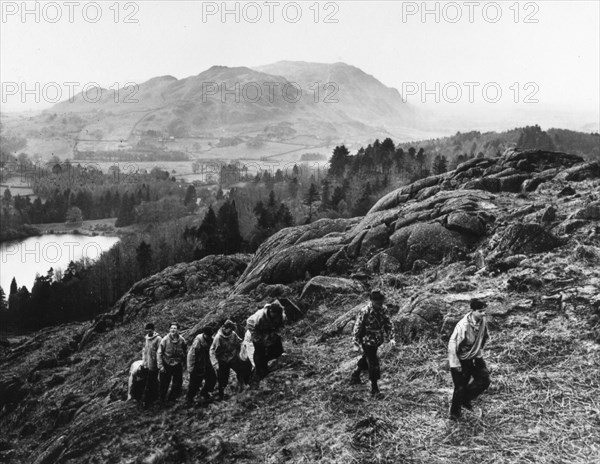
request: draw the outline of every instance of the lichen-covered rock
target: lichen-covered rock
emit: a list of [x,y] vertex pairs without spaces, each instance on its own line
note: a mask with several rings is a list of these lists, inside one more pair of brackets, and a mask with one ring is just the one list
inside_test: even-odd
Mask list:
[[594,179],[600,177],[600,162],[594,161],[590,162],[578,164],[557,174],[556,179],[558,180],[573,181],[577,182],[582,181],[588,179]]
[[254,292],[257,296],[274,298],[281,297],[286,297],[291,295],[292,290],[289,286],[281,284],[277,284],[269,285],[261,284],[257,286]]
[[381,249],[387,246],[389,242],[389,234],[387,226],[384,224],[380,225],[367,231],[362,241],[360,249],[360,255],[367,255],[375,250]]
[[28,394],[28,389],[24,382],[19,377],[12,375],[3,375],[0,379],[0,410],[6,405],[15,404],[22,400]]
[[326,269],[326,264],[331,256],[342,249],[348,241],[343,233],[357,224],[360,218],[352,219],[322,219],[308,225],[283,229],[267,239],[259,248],[245,271],[236,282],[234,289],[234,294],[242,294],[250,292],[261,283],[270,284],[287,284],[304,278],[307,272],[312,275],[317,275]]
[[442,326],[445,315],[451,310],[452,304],[439,297],[427,294],[415,298],[405,304],[393,319],[400,338],[404,342],[410,342],[416,338],[434,335],[438,334]]
[[550,205],[542,211],[540,221],[543,223],[550,223],[556,220],[557,211],[555,207],[551,205]]
[[314,296],[319,295],[345,294],[352,293],[362,293],[364,289],[360,282],[351,279],[321,276],[313,277],[304,287],[300,298],[303,299]]
[[586,221],[581,219],[567,219],[559,224],[555,230],[558,235],[570,234],[587,224]]
[[502,234],[495,250],[496,253],[502,253],[505,255],[520,254],[539,253],[551,250],[560,245],[560,240],[538,224],[526,223],[517,223],[509,226]]
[[131,288],[115,305],[118,309],[118,313],[121,318],[128,319],[134,317],[144,309],[149,307],[157,302],[178,296],[201,293],[216,284],[233,279],[242,274],[250,260],[250,255],[236,254],[238,255],[210,255],[200,260],[189,263],[180,263],[139,281],[135,284]]
[[388,273],[396,273],[401,271],[402,269],[401,263],[387,252],[380,252],[368,261],[366,265],[367,270],[372,273],[379,273],[383,274]]
[[390,239],[391,246],[389,253],[401,263],[403,270],[410,270],[416,260],[421,259],[426,261],[432,264],[441,262],[445,255],[449,254],[456,248],[463,250],[467,250],[473,242],[462,234],[447,229],[438,223],[428,223],[424,224],[417,224],[407,227],[395,232]]
[[568,168],[584,160],[580,156],[558,152],[537,149],[527,150],[521,150],[512,148],[505,151],[500,160],[501,165],[517,167],[521,161],[526,161],[529,165],[533,165],[535,170],[542,171],[552,168]]
[[576,191],[569,185],[565,186],[557,195],[559,198],[563,197],[572,196],[576,194]]
[[600,220],[600,202],[593,202],[575,212],[572,219],[595,220]]
[[483,220],[481,220],[479,216],[462,211],[457,211],[459,212],[450,213],[447,219],[446,228],[462,233],[470,234],[478,237],[485,234],[485,224]]
[[522,184],[531,177],[526,174],[517,174],[506,177],[500,178],[500,191],[505,192],[519,193],[522,189]]

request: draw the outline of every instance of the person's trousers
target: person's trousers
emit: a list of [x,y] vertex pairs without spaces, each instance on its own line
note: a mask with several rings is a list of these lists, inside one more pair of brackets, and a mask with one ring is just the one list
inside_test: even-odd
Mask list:
[[363,353],[357,364],[357,373],[360,374],[360,371],[368,371],[370,380],[375,381],[379,380],[380,376],[380,363],[377,354],[378,347],[374,346],[362,345]]
[[142,403],[149,404],[155,401],[158,397],[158,370],[147,370],[147,376],[145,381],[144,390],[142,396]]
[[268,362],[279,357],[283,354],[283,347],[281,338],[277,338],[277,340],[272,344],[267,345],[265,344],[254,342],[254,362],[257,376],[260,379],[264,378],[268,372]]
[[137,401],[141,400],[143,394],[145,382],[147,381],[147,370],[143,370],[139,372],[138,371],[137,375],[130,374],[129,385],[128,397]]
[[217,382],[217,377],[214,369],[212,365],[208,365],[203,372],[198,373],[194,372],[190,372],[189,385],[187,395],[187,400],[192,401],[203,383],[200,395],[206,399],[211,391],[212,392]]
[[160,372],[159,377],[160,400],[164,402],[167,397],[167,392],[169,391],[169,387],[172,381],[172,385],[168,398],[169,402],[176,399],[181,395],[182,390],[183,376],[183,366],[179,364],[172,366],[164,364],[164,372]]
[[233,370],[236,374],[238,382],[238,385],[245,385],[249,384],[251,371],[252,371],[252,365],[249,360],[243,361],[237,355],[233,359],[228,362],[220,361],[218,363],[218,379],[219,391],[223,392],[227,386],[229,381],[230,371]]
[[469,403],[476,398],[489,387],[490,383],[489,371],[483,358],[475,358],[461,362],[461,372],[454,368],[450,369],[454,386],[454,391],[450,413],[452,416],[459,417],[461,413],[461,408],[465,403]]

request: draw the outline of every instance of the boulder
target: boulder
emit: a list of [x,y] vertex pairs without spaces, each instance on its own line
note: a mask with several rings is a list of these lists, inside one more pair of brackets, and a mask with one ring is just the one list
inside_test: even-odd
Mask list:
[[559,224],[555,231],[559,235],[570,234],[588,223],[584,220],[580,219],[567,219]]
[[376,250],[381,249],[387,246],[389,242],[389,238],[388,229],[384,223],[380,225],[367,231],[362,241],[360,249],[360,255],[364,256]]
[[517,167],[521,161],[525,161],[537,171],[541,171],[553,168],[568,168],[584,160],[580,156],[565,153],[539,149],[523,150],[515,148],[510,148],[505,151],[500,159],[500,165]]
[[600,162],[596,161],[581,163],[564,170],[558,174],[557,173],[556,179],[559,180],[570,181],[574,181],[579,182],[588,179],[592,179],[600,177]]
[[423,295],[414,298],[404,306],[394,318],[393,318],[400,340],[404,342],[409,342],[417,338],[434,335],[438,334],[442,326],[445,315],[452,309],[451,304],[445,301],[440,297],[429,295]]
[[416,259],[413,264],[411,271],[416,274],[418,274],[429,267],[430,267],[430,263],[426,261],[421,259]]
[[18,404],[28,393],[28,389],[23,381],[16,376],[10,375],[3,375],[0,379],[0,410],[6,405]]
[[403,314],[396,317],[393,322],[395,326],[397,337],[402,343],[409,343],[418,338],[429,333],[431,329],[430,325],[421,317],[415,314],[412,314]]
[[257,286],[254,292],[257,296],[274,298],[281,297],[286,297],[292,294],[292,289],[288,286],[282,284],[278,284],[270,285],[261,284]]
[[413,265],[416,260],[421,259],[433,264],[440,263],[446,255],[450,254],[456,247],[460,250],[467,250],[473,242],[462,234],[447,229],[438,223],[420,223],[398,230],[391,236],[389,254],[398,260],[402,265],[404,271],[412,269]]
[[188,263],[182,263],[169,267],[158,273],[143,279],[134,284],[128,292],[119,299],[115,306],[118,310],[119,317],[126,321],[137,316],[141,311],[161,301],[187,294],[194,294],[203,293],[214,285],[234,279],[242,274],[250,260],[250,255],[237,254],[233,255],[210,255],[200,260]]
[[524,182],[530,178],[530,176],[526,174],[518,174],[509,176],[500,179],[500,191],[505,192],[519,193],[521,191],[523,182]]
[[492,254],[486,261],[486,265],[487,269],[491,272],[497,272],[502,273],[519,266],[521,262],[527,258],[527,256],[522,254],[513,255],[508,257],[504,258],[500,255]]
[[568,185],[564,187],[557,195],[559,198],[562,197],[571,196],[576,194],[576,191],[570,186]]
[[487,191],[494,193],[500,192],[500,179],[491,177],[482,177],[484,178],[475,179],[467,182],[461,187],[464,189],[482,190]]
[[344,247],[348,240],[342,232],[352,228],[359,222],[360,218],[353,219],[322,219],[307,225],[283,229],[267,239],[259,248],[246,269],[234,286],[234,294],[245,294],[257,287],[260,283],[271,284],[287,284],[304,278],[307,272],[312,275],[318,275],[327,268],[326,264],[330,258]]
[[518,254],[539,253],[548,251],[560,246],[560,240],[546,230],[539,224],[525,223],[517,223],[509,226],[503,232],[495,249],[495,253],[504,254],[505,256]]
[[363,293],[364,289],[360,282],[351,279],[331,277],[321,276],[313,277],[304,287],[300,298],[303,299],[310,297],[337,294],[342,294]]
[[534,177],[536,178],[525,180],[522,185],[522,190],[526,192],[534,192],[544,181],[544,180],[538,177]]
[[261,283],[270,284],[280,283],[285,284],[304,279],[307,273],[311,275],[318,275],[327,268],[326,264],[331,256],[342,248],[343,240],[339,237],[331,237],[307,241],[287,248],[284,253],[280,252],[268,255],[253,265],[250,270],[242,275],[235,285],[233,294],[244,294],[252,290]]
[[550,205],[542,211],[541,217],[540,221],[543,223],[550,223],[556,220],[557,210],[551,205]]
[[573,219],[594,220],[600,220],[600,202],[594,202],[589,204],[585,207],[576,211],[574,215],[573,214]]
[[386,252],[380,252],[372,258],[367,262],[366,267],[367,271],[374,273],[379,273],[383,274],[388,273],[397,273],[401,271],[401,265],[399,261],[392,256],[391,256]]
[[447,218],[447,221],[445,225],[447,229],[459,232],[465,234],[470,234],[479,237],[485,234],[485,224],[477,215],[471,214],[463,211],[459,211],[454,213],[450,213]]

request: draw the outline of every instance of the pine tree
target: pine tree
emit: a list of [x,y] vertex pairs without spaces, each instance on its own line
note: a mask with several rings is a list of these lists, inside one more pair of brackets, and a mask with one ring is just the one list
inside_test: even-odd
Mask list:
[[218,234],[218,229],[217,218],[212,206],[209,206],[201,224],[198,228],[195,228],[195,236],[201,245],[196,247],[198,252],[194,254],[194,259],[200,259],[210,254],[219,254],[221,251],[221,243]]
[[339,211],[338,206],[341,201],[345,199],[345,194],[342,187],[340,186],[336,186],[333,193],[331,200],[332,207]]
[[152,270],[152,250],[151,245],[142,240],[142,241],[136,249],[136,259],[140,275],[144,277],[150,274]]
[[447,171],[448,166],[448,162],[445,156],[441,155],[438,154],[434,159],[433,166],[432,165],[433,173],[437,175],[438,175],[443,173]]
[[298,194],[299,188],[298,180],[297,177],[294,177],[289,181],[288,186],[288,191],[289,195],[292,199],[296,199]]
[[423,167],[425,162],[425,158],[424,149],[420,148],[416,156],[416,161],[419,166],[419,173],[420,177],[423,177]]
[[309,206],[309,211],[308,222],[310,222],[312,218],[312,204],[319,199],[319,195],[318,190],[314,183],[311,183],[310,187],[305,197],[305,204]]
[[349,152],[345,145],[336,146],[333,152],[333,154],[329,162],[330,166],[329,169],[328,174],[333,177],[339,177],[343,176],[347,165],[349,160]]
[[17,294],[18,288],[15,276],[13,278],[10,285],[10,291],[9,295]]
[[364,216],[369,210],[372,205],[372,202],[370,197],[371,193],[371,187],[368,181],[363,187],[362,192],[360,197],[355,204],[352,210],[352,214],[354,217],[359,216]]
[[328,179],[327,178],[322,181],[321,186],[321,208],[322,210],[326,210],[331,208],[331,200],[330,183]]
[[135,200],[132,194],[124,193],[121,202],[117,219],[115,223],[115,227],[124,227],[133,224],[135,221]]
[[277,213],[277,228],[284,228],[293,226],[294,220],[293,222],[293,217],[288,207],[283,203],[281,203],[279,209]]
[[0,312],[5,312],[8,308],[8,306],[5,292],[4,291],[0,285]]
[[184,200],[184,206],[189,206],[192,210],[195,209],[197,197],[197,193],[195,188],[193,185],[189,185],[191,186],[188,186]]
[[226,201],[219,210],[217,218],[217,225],[223,253],[227,254],[236,253],[242,249],[243,239],[239,230],[239,221],[235,201]]

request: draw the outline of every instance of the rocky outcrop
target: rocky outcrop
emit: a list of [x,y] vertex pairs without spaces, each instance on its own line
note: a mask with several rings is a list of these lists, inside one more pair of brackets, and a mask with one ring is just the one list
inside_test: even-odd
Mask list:
[[594,220],[600,220],[600,202],[596,201],[589,204],[583,208],[576,211],[574,215],[573,214],[573,219]]
[[497,245],[493,250],[496,255],[501,254],[505,256],[522,254],[539,253],[551,250],[560,245],[560,240],[538,224],[526,223],[517,223],[510,226],[502,232]]
[[[259,249],[233,290],[235,294],[249,293],[259,285],[287,284],[324,274],[349,275],[353,272],[391,272],[412,270],[416,261],[418,270],[444,260],[464,257],[496,229],[496,218],[504,213],[495,194],[533,192],[542,185],[555,179],[577,181],[600,176],[596,163],[584,163],[580,156],[540,150],[521,151],[510,149],[498,158],[475,158],[461,164],[453,171],[419,180],[409,185],[403,186],[382,197],[363,218],[330,220],[324,219],[309,225],[285,229],[268,239]],[[509,230],[498,251],[516,254],[546,251],[560,244],[550,232],[535,226],[541,224],[551,229],[560,218],[553,206],[540,212],[539,207],[527,205],[511,217],[524,216],[525,222],[537,223]],[[593,218],[598,214],[594,206],[589,206],[572,219]]]
[[215,284],[221,282],[228,281],[232,283],[241,275],[250,260],[250,255],[212,255],[190,263],[181,263],[170,267],[157,274],[141,280],[135,284],[131,288],[116,304],[117,312],[120,318],[126,320],[137,317],[140,312],[160,301],[188,294],[201,294]]
[[262,283],[267,284],[288,283],[305,278],[306,274],[317,275],[323,271],[329,258],[343,246],[345,239],[344,232],[357,223],[358,219],[321,219],[311,224],[281,230],[266,240],[259,248],[245,271],[238,280],[234,288],[234,294],[241,294],[248,293]]
[[326,295],[330,296],[336,294],[358,294],[364,291],[364,289],[360,282],[351,279],[331,277],[322,276],[318,276],[311,279],[304,287],[300,298],[303,299],[316,296],[322,296]]
[[423,260],[431,264],[441,262],[445,255],[452,253],[463,252],[468,249],[470,242],[460,233],[446,229],[440,223],[425,223],[412,225],[401,229],[395,233],[391,238],[391,243],[390,254],[400,262],[403,270],[411,270],[416,260]]

